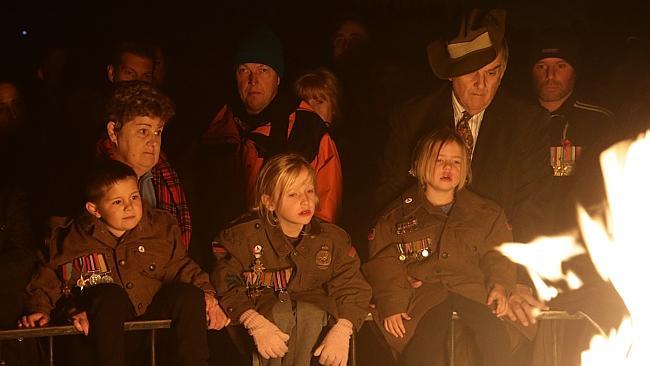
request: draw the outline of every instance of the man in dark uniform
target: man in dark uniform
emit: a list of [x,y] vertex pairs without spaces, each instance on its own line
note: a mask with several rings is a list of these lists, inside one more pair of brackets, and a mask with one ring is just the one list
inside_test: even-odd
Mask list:
[[[610,134],[614,125],[612,113],[600,106],[586,102],[575,92],[575,85],[580,69],[579,44],[574,34],[568,29],[555,28],[544,30],[533,45],[531,65],[533,83],[539,104],[551,114],[547,133],[550,140],[549,156],[553,171],[552,183],[549,187],[549,213],[546,217],[543,230],[545,234],[554,234],[568,230],[574,230],[577,226],[576,202],[586,205],[591,201],[604,198],[603,186],[596,183],[600,172],[598,161],[599,154],[613,138],[614,134]],[[580,289],[564,293],[548,303],[552,310],[562,310],[572,313],[580,312],[591,318],[595,323],[584,320],[541,322],[534,343],[532,365],[543,365],[549,362],[559,362],[563,365],[580,365],[580,353],[587,349],[592,336],[598,333],[594,323],[608,333],[619,325],[626,311],[625,305],[611,284],[602,280],[586,254],[572,258],[562,265],[577,274],[584,284]],[[551,341],[551,333],[558,337],[556,342]]]
[[551,186],[551,210],[543,232],[549,234],[576,226],[574,190],[579,176],[590,173],[578,171],[597,169],[598,154],[605,146],[604,138],[613,126],[613,114],[603,107],[587,102],[575,92],[575,85],[580,69],[579,45],[576,36],[568,29],[555,28],[546,30],[540,34],[533,46],[531,63],[533,83],[538,103],[550,113],[548,136],[550,140],[549,160],[553,170],[553,182]]

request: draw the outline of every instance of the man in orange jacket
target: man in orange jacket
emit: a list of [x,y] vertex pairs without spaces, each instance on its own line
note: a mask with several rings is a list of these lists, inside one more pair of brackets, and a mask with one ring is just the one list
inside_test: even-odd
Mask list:
[[237,188],[243,188],[242,193],[248,208],[252,208],[253,196],[256,180],[265,160],[279,153],[292,152],[300,154],[310,162],[316,171],[316,188],[320,203],[315,215],[328,222],[335,222],[341,202],[342,192],[342,179],[340,159],[334,142],[328,133],[326,125],[307,102],[295,98],[278,94],[278,88],[284,71],[282,45],[280,41],[271,30],[263,25],[254,29],[240,41],[234,59],[237,92],[226,105],[221,108],[202,137],[201,147],[231,147],[219,150],[229,152],[235,173],[242,183]]

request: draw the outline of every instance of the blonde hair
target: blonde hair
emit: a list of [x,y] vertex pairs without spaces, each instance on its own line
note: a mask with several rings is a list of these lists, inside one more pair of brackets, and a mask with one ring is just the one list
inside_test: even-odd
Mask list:
[[443,129],[432,133],[422,138],[418,143],[414,151],[414,156],[410,173],[417,178],[420,185],[425,190],[434,170],[441,148],[450,143],[456,143],[461,147],[462,155],[460,173],[460,181],[456,191],[463,189],[465,185],[471,183],[471,176],[470,159],[467,153],[462,137],[452,130],[448,129]]
[[269,224],[273,225],[277,225],[277,219],[274,212],[268,209],[263,202],[263,197],[267,195],[276,206],[282,196],[289,186],[293,184],[302,172],[306,170],[315,186],[316,182],[316,173],[312,166],[300,155],[291,153],[275,155],[265,163],[257,179],[255,190],[255,205],[254,210],[258,212],[260,218],[266,219]]
[[332,110],[332,115],[333,119],[337,119],[341,117],[341,112],[339,104],[339,100],[341,96],[341,89],[339,80],[332,72],[324,68],[320,68],[301,75],[294,83],[294,88],[297,96],[306,101],[312,99],[329,100]]

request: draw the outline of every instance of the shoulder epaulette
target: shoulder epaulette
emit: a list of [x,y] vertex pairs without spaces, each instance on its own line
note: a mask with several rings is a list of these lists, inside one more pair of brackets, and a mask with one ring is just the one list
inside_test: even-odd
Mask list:
[[419,197],[418,193],[417,186],[414,186],[403,193],[391,202],[381,213],[379,217],[386,217],[390,215],[395,214],[403,216],[408,216],[418,208],[421,206],[421,202],[419,202]]
[[611,118],[615,115],[610,111],[604,107],[592,104],[585,103],[580,101],[575,101],[574,103],[574,107],[585,110],[587,110],[600,113],[607,116]]

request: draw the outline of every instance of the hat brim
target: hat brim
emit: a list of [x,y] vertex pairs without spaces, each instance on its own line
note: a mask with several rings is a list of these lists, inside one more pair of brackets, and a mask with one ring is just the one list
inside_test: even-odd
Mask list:
[[[427,48],[427,53],[431,69],[438,78],[446,79],[463,75],[475,72],[496,59],[504,43],[505,23],[506,14],[504,10],[500,9],[492,9],[484,17],[483,22],[483,26],[479,27],[471,32],[475,35],[474,39],[479,38],[480,34],[488,33],[491,46],[475,50],[457,58],[452,58],[449,53],[447,41],[439,40],[433,41]],[[462,38],[462,42],[472,41],[471,40]]]
[[474,72],[480,69],[491,62],[495,60],[498,54],[498,50],[494,47],[489,48],[472,52],[456,60],[452,60],[449,56],[446,43],[438,40],[430,44],[427,48],[427,53],[430,67],[436,76],[441,79],[447,79],[460,76]]

